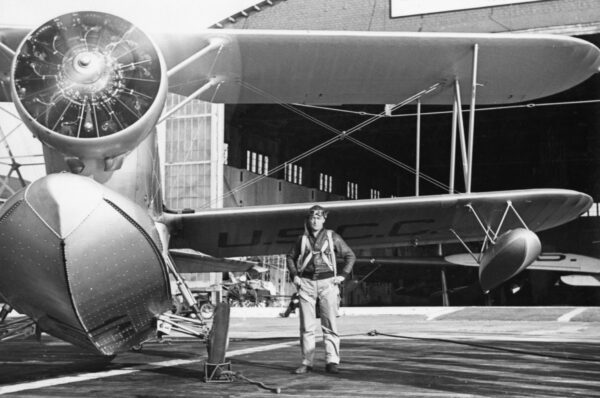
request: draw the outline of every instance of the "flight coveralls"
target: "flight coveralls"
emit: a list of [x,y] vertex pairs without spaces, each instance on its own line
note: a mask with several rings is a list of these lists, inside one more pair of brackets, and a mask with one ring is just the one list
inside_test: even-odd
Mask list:
[[344,259],[345,264],[339,275],[347,278],[352,269],[355,259],[354,253],[338,234],[331,230],[323,229],[318,232],[316,237],[307,232],[299,237],[287,256],[287,266],[292,280],[298,275],[301,281],[298,290],[300,301],[300,325],[302,365],[313,367],[315,348],[315,330],[317,325],[316,310],[316,303],[319,303],[320,316],[326,355],[326,363],[339,364],[340,358],[339,348],[340,344],[337,322],[339,287],[334,282],[334,278],[337,274],[336,255]]

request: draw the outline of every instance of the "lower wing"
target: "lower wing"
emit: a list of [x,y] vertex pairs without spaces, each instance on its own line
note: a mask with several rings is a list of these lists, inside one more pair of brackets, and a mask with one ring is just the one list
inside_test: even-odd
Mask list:
[[[465,241],[476,241],[485,239],[487,229],[496,230],[497,233],[524,226],[533,231],[545,230],[562,224],[574,219],[590,207],[592,200],[588,195],[570,190],[548,189],[535,189],[484,193],[444,195],[368,200],[355,200],[327,202],[322,205],[330,212],[325,226],[339,233],[352,248],[388,247],[458,242],[459,238]],[[307,210],[313,203],[217,209],[188,214],[164,214],[164,220],[171,232],[171,248],[188,248],[216,257],[252,256],[287,253],[296,239],[304,230],[303,225]]]

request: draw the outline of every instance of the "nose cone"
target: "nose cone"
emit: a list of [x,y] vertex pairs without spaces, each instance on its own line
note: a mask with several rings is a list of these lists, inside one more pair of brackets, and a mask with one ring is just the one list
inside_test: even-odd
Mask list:
[[69,77],[75,82],[81,84],[94,84],[106,71],[106,63],[104,57],[100,54],[96,52],[81,52],[74,59],[72,65],[68,65],[67,70],[70,70]]
[[55,174],[40,179],[11,197],[0,210],[0,291],[6,302],[36,321],[42,329],[57,337],[82,347],[107,355],[123,350],[146,339],[154,333],[154,321],[156,314],[166,311],[171,305],[168,276],[158,243],[159,239],[154,222],[143,208],[87,177],[68,174]]
[[66,237],[74,231],[100,204],[103,198],[101,185],[88,178],[83,178],[67,173],[49,175],[32,183],[25,192],[25,200],[42,221],[61,239]]

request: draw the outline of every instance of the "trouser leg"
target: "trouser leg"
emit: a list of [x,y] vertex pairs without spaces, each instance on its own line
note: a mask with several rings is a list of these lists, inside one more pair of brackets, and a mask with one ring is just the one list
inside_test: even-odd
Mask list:
[[333,284],[332,278],[319,281],[319,292],[321,320],[321,326],[322,330],[326,356],[326,363],[333,363],[338,364],[340,360],[340,340],[337,326],[338,294],[339,291],[337,285]]
[[313,366],[315,347],[315,329],[317,325],[315,310],[316,296],[317,296],[316,287],[316,282],[308,279],[302,279],[302,281],[299,292],[300,312],[300,339],[302,355],[302,365]]

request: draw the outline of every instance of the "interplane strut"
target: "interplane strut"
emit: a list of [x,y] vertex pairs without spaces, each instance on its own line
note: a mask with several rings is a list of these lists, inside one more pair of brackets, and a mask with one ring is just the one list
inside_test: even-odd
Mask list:
[[457,232],[451,228],[450,231],[457,239],[474,259],[478,263],[480,263],[482,254],[489,244],[493,245],[496,244],[498,237],[506,220],[507,216],[511,210],[525,229],[529,230],[529,228],[514,206],[511,200],[507,200],[503,214],[496,228],[493,227],[490,222],[486,222],[478,213],[476,209],[470,203],[465,206],[469,209],[469,213],[472,214],[484,235],[484,239],[479,256],[476,256]]

